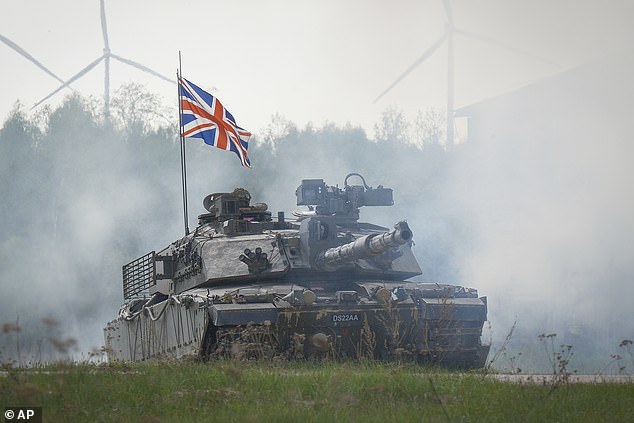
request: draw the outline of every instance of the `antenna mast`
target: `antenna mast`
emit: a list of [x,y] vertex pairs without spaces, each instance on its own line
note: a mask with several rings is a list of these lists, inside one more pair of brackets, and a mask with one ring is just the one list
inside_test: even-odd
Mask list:
[[179,50],[179,67],[177,71],[178,91],[179,122],[179,130],[181,161],[181,174],[182,190],[183,212],[185,232],[185,235],[189,235],[190,232],[188,224],[188,208],[187,191],[186,168],[186,152],[183,131],[182,113],[181,92],[182,63],[181,60],[181,53]]

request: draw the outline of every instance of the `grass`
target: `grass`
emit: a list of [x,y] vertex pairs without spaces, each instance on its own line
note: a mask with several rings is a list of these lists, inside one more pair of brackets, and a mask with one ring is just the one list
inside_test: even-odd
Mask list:
[[482,373],[457,373],[410,364],[285,362],[281,363],[222,361],[208,362],[158,362],[150,363],[124,363],[108,365],[76,364],[56,364],[35,369],[7,368],[0,380],[0,406],[42,406],[44,421],[105,422],[207,422],[212,421],[275,422],[410,422],[414,421],[445,422],[532,422],[555,421],[594,422],[598,421],[623,422],[634,420],[632,405],[634,384],[575,384],[569,383],[537,384],[516,384],[497,381],[484,377]]

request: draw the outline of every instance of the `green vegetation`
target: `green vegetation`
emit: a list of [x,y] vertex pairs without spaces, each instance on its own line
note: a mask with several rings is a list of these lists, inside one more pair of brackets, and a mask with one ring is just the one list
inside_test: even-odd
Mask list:
[[407,364],[347,363],[275,363],[223,361],[210,363],[192,362],[164,362],[114,365],[58,364],[35,369],[7,368],[0,380],[0,397],[5,406],[28,405],[43,407],[44,421],[141,421],[145,422],[206,421],[234,421],[317,422],[344,421],[383,422],[440,421],[481,422],[540,421],[609,422],[632,421],[631,400],[634,396],[634,384],[574,384],[561,381],[543,384],[499,382],[477,372],[461,374]]

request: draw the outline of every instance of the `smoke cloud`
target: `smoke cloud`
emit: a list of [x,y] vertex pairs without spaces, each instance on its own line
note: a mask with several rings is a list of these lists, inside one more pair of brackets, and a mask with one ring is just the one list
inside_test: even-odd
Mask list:
[[[362,220],[388,226],[406,218],[414,233],[414,250],[424,272],[417,280],[451,283],[477,288],[488,300],[494,352],[517,322],[508,354],[495,364],[503,369],[511,365],[510,355],[523,352],[517,365],[527,370],[548,371],[548,359],[538,341],[539,333],[557,333],[557,342],[574,345],[576,355],[571,367],[592,373],[603,369],[623,338],[634,339],[634,316],[630,302],[634,295],[634,196],[631,188],[634,172],[628,162],[632,156],[631,87],[626,77],[634,62],[627,58],[618,62],[604,61],[458,112],[470,118],[469,140],[448,149],[436,144],[424,146],[371,139],[359,126],[327,124],[300,128],[278,116],[251,143],[252,170],[242,169],[234,156],[195,142],[188,142],[189,226],[194,227],[203,197],[212,192],[229,192],[240,185],[250,191],[254,201],[268,203],[270,211],[291,213],[295,207],[294,191],[303,178],[322,178],[329,184],[342,184],[347,173],[360,172],[371,186],[383,185],[395,189],[395,207],[367,207],[361,210]],[[122,301],[121,266],[147,252],[162,248],[183,235],[178,144],[174,129],[106,125],[81,99],[71,98],[50,114],[44,130],[18,110],[8,117],[0,133],[2,184],[0,267],[0,322],[17,322],[24,329],[18,334],[9,327],[0,337],[1,358],[15,357],[19,346],[22,361],[49,359],[61,354],[46,336],[77,339],[76,358],[103,344],[102,327],[115,316]],[[60,322],[54,328],[40,320],[49,316]]]
[[[516,319],[520,336],[514,343],[519,350],[542,332],[557,334],[557,343],[574,345],[578,354],[573,364],[583,371],[596,371],[607,364],[621,341],[634,337],[634,313],[631,303],[634,293],[634,193],[631,186],[634,170],[629,162],[634,153],[631,97],[634,93],[628,79],[634,63],[632,54],[599,60],[492,100],[466,108],[461,113],[470,117],[472,142],[457,161],[449,178],[455,182],[452,192],[474,231],[471,250],[461,252],[462,277],[489,294],[490,316],[499,339]],[[527,358],[524,367],[533,364]]]

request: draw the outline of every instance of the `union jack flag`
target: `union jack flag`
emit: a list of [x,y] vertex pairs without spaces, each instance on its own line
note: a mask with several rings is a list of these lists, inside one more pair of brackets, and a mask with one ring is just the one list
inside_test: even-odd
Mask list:
[[215,97],[184,78],[179,76],[179,83],[181,114],[182,137],[202,138],[206,144],[234,152],[239,158],[243,166],[250,168],[250,161],[247,154],[248,140],[252,134],[237,125],[234,117]]

